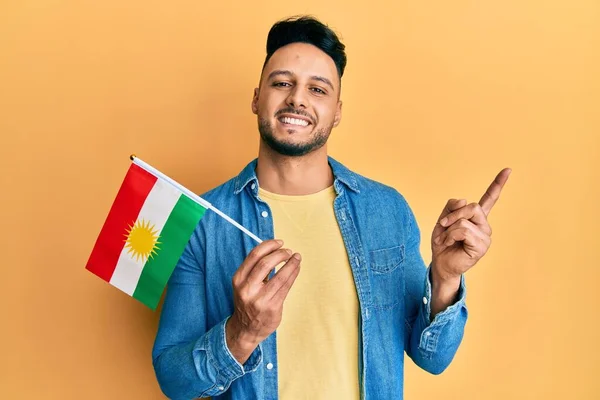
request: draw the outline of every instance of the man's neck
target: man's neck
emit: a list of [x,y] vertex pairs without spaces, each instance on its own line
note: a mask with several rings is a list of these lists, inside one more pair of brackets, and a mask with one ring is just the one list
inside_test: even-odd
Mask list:
[[315,193],[327,188],[333,184],[333,174],[328,162],[326,146],[323,147],[307,155],[300,157],[295,157],[283,156],[274,152],[264,144],[261,144],[256,171],[257,176],[260,186],[267,191],[278,194],[289,195],[303,195]]

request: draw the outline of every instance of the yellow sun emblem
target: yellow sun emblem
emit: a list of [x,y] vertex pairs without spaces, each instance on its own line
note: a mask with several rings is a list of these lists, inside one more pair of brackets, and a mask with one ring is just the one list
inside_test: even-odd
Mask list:
[[159,237],[154,225],[149,222],[142,219],[137,221],[127,229],[126,238],[126,243],[125,247],[128,249],[128,253],[132,255],[132,257],[143,262],[157,254],[158,246],[161,242],[158,241]]

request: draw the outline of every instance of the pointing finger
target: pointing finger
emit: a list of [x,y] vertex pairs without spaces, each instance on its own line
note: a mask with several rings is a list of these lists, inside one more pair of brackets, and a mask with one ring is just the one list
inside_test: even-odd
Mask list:
[[485,193],[482,197],[479,202],[486,216],[489,214],[492,208],[499,198],[501,191],[507,180],[512,170],[509,168],[505,168],[498,174],[492,183],[488,188]]

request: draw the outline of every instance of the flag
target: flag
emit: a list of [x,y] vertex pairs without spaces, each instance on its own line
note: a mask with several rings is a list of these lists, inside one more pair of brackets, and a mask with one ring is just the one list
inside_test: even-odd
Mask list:
[[94,246],[85,268],[155,311],[166,285],[192,233],[207,209],[186,195],[178,184],[160,174],[154,174],[132,162]]

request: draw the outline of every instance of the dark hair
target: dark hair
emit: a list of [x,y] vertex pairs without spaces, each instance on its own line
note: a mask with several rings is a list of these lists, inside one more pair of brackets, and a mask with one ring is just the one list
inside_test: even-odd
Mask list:
[[343,75],[347,60],[345,50],[345,46],[339,39],[335,32],[326,25],[311,16],[295,16],[279,21],[272,26],[268,34],[266,48],[267,53],[263,68],[274,53],[280,48],[289,44],[298,42],[307,43],[315,46],[324,52],[332,58],[336,66],[340,79]]

